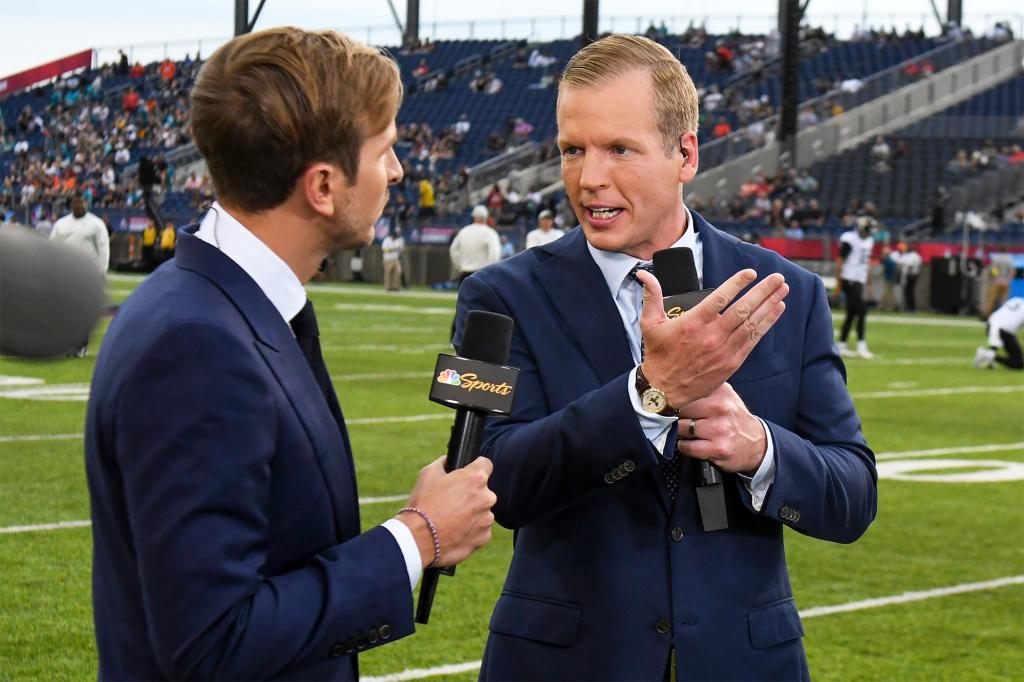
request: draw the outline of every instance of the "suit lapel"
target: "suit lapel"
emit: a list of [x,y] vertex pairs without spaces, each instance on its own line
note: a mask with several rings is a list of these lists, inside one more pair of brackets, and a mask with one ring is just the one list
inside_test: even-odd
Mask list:
[[535,270],[537,278],[567,327],[570,336],[583,353],[594,370],[601,384],[605,384],[631,369],[633,365],[629,344],[618,310],[600,270],[590,255],[582,229],[575,229],[567,237],[540,248],[551,256],[541,261]]
[[324,397],[289,327],[275,307],[244,270],[214,247],[194,236],[195,228],[187,228],[180,235],[175,260],[178,267],[195,272],[211,281],[231,300],[247,321],[256,339],[255,346],[280,384],[310,439],[331,498],[339,542],[359,534],[360,527],[357,494],[352,457],[344,422],[340,412],[335,416]]

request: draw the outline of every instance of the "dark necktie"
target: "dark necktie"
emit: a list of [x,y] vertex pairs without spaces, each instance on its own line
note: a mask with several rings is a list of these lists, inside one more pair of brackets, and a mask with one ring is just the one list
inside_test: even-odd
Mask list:
[[[674,501],[677,493],[681,469],[681,456],[677,451],[672,458],[668,459],[663,456],[658,456],[658,461],[665,480],[666,487],[669,495],[670,500]],[[628,277],[642,287],[643,285],[636,276],[637,270],[643,270],[647,272],[653,273],[653,265],[642,261],[635,264],[628,274]],[[640,346],[641,352],[641,362],[644,357],[644,344],[642,334]]]
[[340,418],[340,409],[321,351],[317,321],[311,300],[307,300],[305,305],[297,315],[292,319],[290,324],[304,357],[312,372],[336,420]]

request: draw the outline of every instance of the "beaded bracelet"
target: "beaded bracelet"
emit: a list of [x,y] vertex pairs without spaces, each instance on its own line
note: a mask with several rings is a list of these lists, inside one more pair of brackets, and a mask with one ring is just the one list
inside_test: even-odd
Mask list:
[[415,507],[405,507],[399,511],[399,513],[408,512],[418,514],[425,522],[432,536],[434,547],[434,559],[426,568],[432,568],[438,565],[441,557],[441,547],[438,533],[434,524],[427,514],[420,509]]

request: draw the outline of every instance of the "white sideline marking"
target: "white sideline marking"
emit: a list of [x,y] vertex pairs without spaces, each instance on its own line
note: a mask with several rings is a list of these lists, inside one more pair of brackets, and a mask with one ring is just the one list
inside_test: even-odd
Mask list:
[[[1024,584],[1024,575],[1018,575],[982,582],[968,583],[925,591],[907,592],[894,596],[864,600],[831,606],[816,607],[800,611],[800,618],[806,619],[838,613],[862,610],[895,604],[926,600],[939,597],[977,591],[995,589],[1011,585]],[[473,661],[465,663],[444,665],[432,668],[414,669],[388,675],[362,678],[363,682],[402,682],[436,676],[469,672],[479,669],[482,661]]]
[[0,436],[0,443],[11,442],[27,442],[42,441],[65,440],[74,440],[84,438],[84,433],[70,433],[68,434],[36,434],[28,435]]
[[844,358],[844,362],[851,360],[859,361],[855,364],[872,365],[894,365],[898,366],[913,365],[952,365],[956,366],[969,364],[965,356],[947,357],[915,358],[899,358],[885,359],[885,355],[877,355],[875,359],[866,359],[855,357]]
[[39,385],[44,383],[44,380],[39,378],[14,376],[0,375],[0,387],[15,386],[20,386]]
[[373,677],[362,677],[363,682],[401,682],[435,676],[455,674],[475,671],[480,668],[482,661],[478,660],[459,664],[451,664],[430,668],[410,669],[402,672]]
[[403,291],[398,294],[387,292],[378,286],[373,288],[356,286],[322,285],[308,285],[307,291],[314,293],[346,294],[375,297],[400,298],[411,298],[445,300],[454,301],[458,292],[454,290],[448,292],[414,291]]
[[455,312],[455,307],[422,307],[409,305],[395,304],[391,305],[385,304],[370,304],[336,303],[333,308],[339,310],[366,311],[411,314],[452,316]]
[[[951,319],[935,317],[893,316],[874,315],[870,317],[870,323],[897,324],[927,326],[982,328],[985,324],[976,319]],[[833,322],[843,320],[846,313],[832,313]]]
[[433,376],[433,372],[393,372],[389,373],[372,373],[341,375],[332,375],[330,380],[339,382],[348,381],[377,380],[384,379],[429,378]]
[[954,454],[959,454],[1001,451],[1014,451],[1024,449],[1024,442],[1015,442],[1017,443],[996,444],[942,448],[922,450],[911,450],[899,452],[892,452],[876,454],[877,461],[926,457]]
[[327,344],[322,347],[322,351],[326,352],[357,351],[377,351],[407,353],[416,353],[449,351],[453,350],[451,344],[436,344],[405,345],[399,344],[353,344],[349,345],[341,344]]
[[[91,526],[91,520],[75,520],[44,524],[15,526],[7,527],[0,527],[0,534],[10,534],[87,527]],[[359,505],[362,506],[394,502],[404,501],[408,499],[408,494],[404,495],[399,495],[359,498]]]
[[947,388],[900,390],[857,393],[851,394],[853,399],[895,398],[906,397],[946,396],[964,394],[993,393],[1010,393],[1024,391],[1024,384],[1007,386],[966,386]]
[[[346,426],[373,425],[396,423],[404,423],[451,419],[453,414],[449,412],[402,416],[346,419]],[[0,436],[0,443],[9,442],[25,442],[80,439],[84,437],[83,432],[73,434],[40,434],[13,436]]]
[[53,530],[65,529],[72,528],[87,527],[91,525],[91,520],[76,520],[45,524],[4,527],[0,528],[0,534],[6,534]]
[[837,605],[810,608],[800,612],[800,616],[804,619],[833,614],[874,608],[896,604],[920,601],[943,596],[993,589],[1020,584],[1024,584],[1024,575],[1017,575],[981,582],[967,583],[929,590],[905,592],[899,595],[888,597],[868,599]]

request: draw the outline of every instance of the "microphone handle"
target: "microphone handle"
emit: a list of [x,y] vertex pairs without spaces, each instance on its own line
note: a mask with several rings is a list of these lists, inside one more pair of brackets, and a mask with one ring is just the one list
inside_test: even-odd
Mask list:
[[[463,408],[458,408],[452,428],[448,444],[445,470],[449,472],[466,466],[478,457],[486,418],[484,414]],[[422,577],[415,618],[415,623],[428,624],[435,593],[440,575],[455,576],[455,566],[440,568],[426,568]]]

